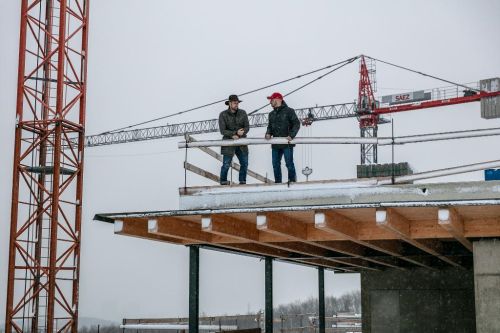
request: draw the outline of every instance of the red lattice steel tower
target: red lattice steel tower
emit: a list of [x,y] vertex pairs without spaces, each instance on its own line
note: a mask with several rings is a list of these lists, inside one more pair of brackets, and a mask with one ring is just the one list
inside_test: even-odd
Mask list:
[[86,88],[88,0],[23,0],[21,7],[20,41],[13,176],[10,243],[5,332],[77,332],[79,266],[81,228],[84,137]]
[[[361,137],[377,137],[377,133],[379,120],[379,115],[373,112],[377,107],[374,95],[375,83],[375,63],[371,58],[368,65],[366,59],[363,55],[360,58],[360,77],[358,91],[357,111],[359,115],[359,124],[361,133]],[[368,164],[377,163],[377,146],[372,144],[361,144],[361,164]]]

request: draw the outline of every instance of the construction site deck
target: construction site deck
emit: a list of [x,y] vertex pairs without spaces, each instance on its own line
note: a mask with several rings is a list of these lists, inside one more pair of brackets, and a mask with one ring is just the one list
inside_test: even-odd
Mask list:
[[228,251],[275,258],[280,260],[331,269],[337,272],[354,272],[392,268],[426,267],[435,269],[452,266],[470,269],[472,265],[472,240],[500,236],[500,181],[491,181],[390,185],[370,185],[370,180],[348,180],[282,184],[269,184],[180,188],[180,210],[113,213],[103,213],[95,215],[95,220],[113,223],[117,234],[183,245],[196,245]]

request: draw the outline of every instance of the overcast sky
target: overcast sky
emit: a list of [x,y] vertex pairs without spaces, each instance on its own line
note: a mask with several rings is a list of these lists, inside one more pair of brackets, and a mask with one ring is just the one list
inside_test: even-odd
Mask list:
[[[308,1],[304,0],[202,1],[168,1],[92,0],[90,10],[87,124],[88,135],[172,113],[220,99],[334,63],[362,53],[464,84],[500,75],[500,1]],[[113,235],[112,225],[91,221],[95,213],[109,212],[177,209],[177,190],[183,180],[183,153],[176,149],[179,138],[141,143],[86,149],[80,292],[80,316],[117,320],[126,317],[185,316],[188,312],[187,302],[188,248]],[[0,3],[0,323],[4,318],[15,111],[20,3],[10,0]],[[201,312],[213,315],[255,311],[264,307],[263,263],[253,258],[201,251]],[[498,159],[498,137],[457,142],[430,143],[396,148],[396,162],[408,161],[417,172],[468,163]],[[394,114],[395,135],[403,135],[500,126],[500,120],[481,120],[479,103]],[[296,108],[354,101],[357,95],[357,62],[287,98],[288,105]],[[359,146],[322,146],[312,148],[312,179],[354,178],[359,158]],[[275,264],[275,303],[284,303],[317,295],[316,270],[287,264]],[[378,95],[438,87],[444,83],[377,64]],[[315,123],[310,130],[303,130],[298,136],[359,136],[359,128],[354,119]],[[359,275],[327,275],[327,293],[337,295],[359,287]],[[275,90],[285,93],[307,82],[303,80],[244,97],[240,107],[250,112],[266,103],[265,97]],[[272,175],[269,147],[251,147],[249,168]],[[170,119],[169,123],[215,118],[225,106],[222,104]],[[218,174],[220,164],[192,150],[189,160]],[[481,180],[483,173],[477,172],[432,181]],[[300,173],[307,160],[301,157],[308,148],[299,147],[296,151],[296,162],[300,180],[304,179]],[[380,148],[379,163],[390,163],[390,150]],[[189,175],[188,185],[211,184],[198,176]],[[249,137],[263,137],[264,129],[251,129]],[[380,136],[389,135],[390,127],[381,125]],[[213,134],[201,138],[219,138]]]

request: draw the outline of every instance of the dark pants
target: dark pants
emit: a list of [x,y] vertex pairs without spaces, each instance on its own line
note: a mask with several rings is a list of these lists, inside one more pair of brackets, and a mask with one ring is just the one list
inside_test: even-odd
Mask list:
[[281,183],[282,181],[281,164],[281,160],[284,155],[284,157],[286,166],[288,170],[288,182],[296,182],[296,173],[293,158],[293,147],[280,148],[276,148],[272,147],[272,161],[274,173],[275,183]]
[[[239,183],[246,183],[246,179],[248,166],[248,153],[242,151],[240,147],[235,147],[235,154],[239,161],[240,166],[239,177]],[[221,184],[227,183],[227,177],[229,168],[230,168],[233,156],[231,155],[223,155],[223,163],[221,169],[220,178]]]

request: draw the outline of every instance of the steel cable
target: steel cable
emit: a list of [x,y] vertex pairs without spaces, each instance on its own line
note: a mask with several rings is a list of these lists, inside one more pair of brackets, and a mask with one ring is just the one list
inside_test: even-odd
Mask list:
[[[240,96],[244,96],[253,93],[275,86],[294,80],[328,69],[341,64],[345,64],[350,63],[360,57],[358,56],[356,57],[350,58],[334,64],[330,65],[302,74],[271,84],[255,89],[243,93],[237,94]],[[210,106],[226,101],[226,99],[222,99],[216,101],[192,108],[168,115],[137,123],[133,124],[123,127],[103,132],[98,135],[113,133],[134,127],[161,120],[186,113],[190,112]],[[314,82],[331,73],[331,71],[320,77],[297,89],[287,94],[288,95]],[[332,70],[335,71],[336,69]]]
[[385,64],[402,69],[415,73],[428,77],[441,81],[454,85],[478,92],[480,92],[480,90],[475,88],[469,87],[462,84],[457,83],[444,79],[428,74],[415,70],[402,66],[398,65],[378,59],[368,56],[365,55],[365,57]]

